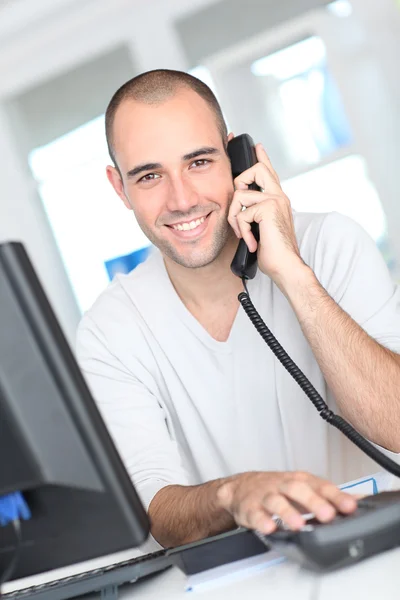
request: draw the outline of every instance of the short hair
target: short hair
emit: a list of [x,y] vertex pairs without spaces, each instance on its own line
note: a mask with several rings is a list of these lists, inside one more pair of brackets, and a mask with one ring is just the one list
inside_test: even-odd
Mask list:
[[227,129],[220,105],[211,89],[199,79],[185,72],[165,69],[157,69],[142,73],[126,82],[116,91],[108,105],[105,116],[106,139],[109,153],[114,165],[118,168],[115,157],[113,134],[113,125],[118,107],[126,100],[132,100],[148,104],[159,104],[175,94],[180,89],[184,88],[192,90],[205,100],[215,115],[218,128],[225,146],[226,145]]

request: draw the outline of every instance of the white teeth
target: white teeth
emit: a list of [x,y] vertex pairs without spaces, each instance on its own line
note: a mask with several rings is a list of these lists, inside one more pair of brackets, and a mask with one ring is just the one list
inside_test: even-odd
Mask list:
[[196,220],[189,223],[188,222],[180,224],[172,225],[173,229],[181,231],[191,230],[194,229],[204,222],[205,218],[206,217],[202,217],[202,218]]

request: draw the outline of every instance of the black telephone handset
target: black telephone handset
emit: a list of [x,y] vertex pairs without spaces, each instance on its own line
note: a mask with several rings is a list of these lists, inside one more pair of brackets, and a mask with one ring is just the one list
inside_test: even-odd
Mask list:
[[[256,164],[257,160],[253,139],[247,134],[242,134],[229,141],[227,147],[228,153],[231,163],[232,174],[234,179],[244,171]],[[253,279],[257,271],[257,251],[250,252],[245,241],[241,239],[234,257],[231,264],[231,269],[233,273],[242,279]],[[254,221],[251,225],[252,232],[257,242],[259,241],[259,226]],[[254,182],[248,188],[259,191],[260,189]]]

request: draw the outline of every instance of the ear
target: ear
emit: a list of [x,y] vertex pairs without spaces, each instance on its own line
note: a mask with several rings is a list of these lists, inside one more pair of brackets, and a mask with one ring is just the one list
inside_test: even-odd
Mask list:
[[114,167],[109,164],[106,168],[107,177],[118,196],[120,197],[126,207],[130,210],[132,210],[129,200],[126,195],[124,189],[122,180],[119,171]]
[[228,136],[227,141],[230,142],[234,137],[234,133],[232,132],[230,132]]

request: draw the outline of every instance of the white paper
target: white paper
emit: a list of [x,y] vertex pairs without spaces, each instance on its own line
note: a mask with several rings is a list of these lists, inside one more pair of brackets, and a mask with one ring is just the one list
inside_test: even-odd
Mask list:
[[252,575],[284,561],[286,559],[274,551],[269,551],[265,553],[216,567],[187,577],[186,581],[185,590],[190,592],[204,590],[214,587],[241,580]]
[[339,485],[340,489],[345,490],[347,493],[365,495],[370,495],[384,491],[390,490],[393,482],[394,476],[387,472],[382,471]]

